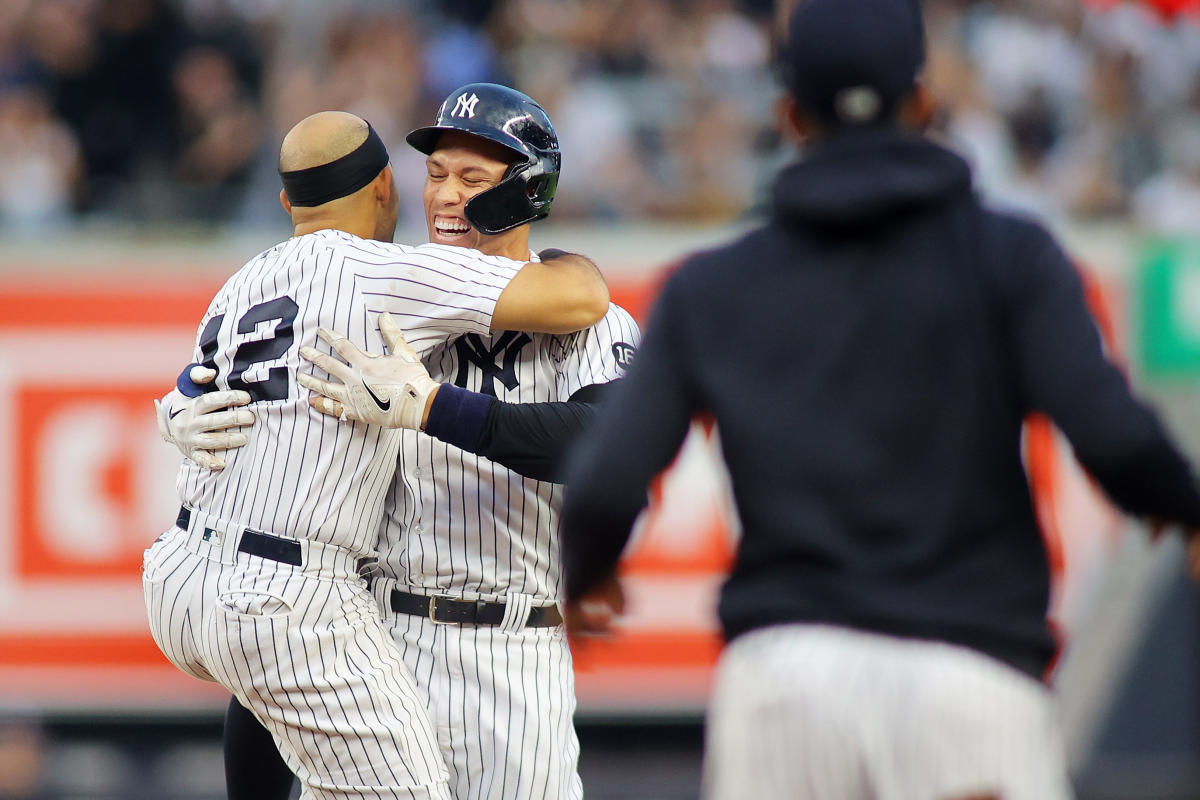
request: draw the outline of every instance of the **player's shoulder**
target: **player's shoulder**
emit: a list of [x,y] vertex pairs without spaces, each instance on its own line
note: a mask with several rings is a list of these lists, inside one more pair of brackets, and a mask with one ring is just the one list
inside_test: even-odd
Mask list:
[[596,323],[573,334],[568,335],[572,337],[602,335],[609,334],[615,331],[638,331],[638,324],[631,314],[624,308],[610,301],[606,314]]
[[431,243],[424,243],[412,247],[413,254],[419,257],[426,258],[464,265],[473,265],[486,268],[519,269],[525,262],[517,261],[502,256],[486,254],[478,250],[464,247]]
[[331,251],[334,256],[333,263],[340,261],[353,264],[355,272],[368,277],[376,273],[381,277],[392,276],[395,267],[411,267],[449,274],[458,272],[459,268],[465,270],[464,275],[483,274],[513,273],[524,264],[503,257],[486,255],[479,251],[466,248],[426,243],[414,245],[365,239],[343,231],[330,229],[307,234],[303,238],[312,237],[309,246],[318,250]]
[[1056,272],[1063,270],[1071,272],[1069,260],[1051,230],[1040,220],[1031,214],[1020,210],[984,206],[980,208],[981,224],[977,238],[985,270],[1010,280],[1034,272],[1036,277],[1047,277],[1043,274],[1048,270]]
[[237,296],[241,293],[246,285],[260,280],[278,267],[279,262],[290,255],[290,251],[296,248],[297,239],[294,237],[278,243],[261,251],[246,261],[235,271],[227,277],[222,286],[215,294],[208,312],[221,311]]
[[778,233],[771,226],[763,225],[744,232],[721,244],[695,251],[668,267],[664,286],[671,285],[705,283],[730,279],[741,280],[735,276],[743,274],[747,268],[770,264],[778,260],[758,256],[771,252],[777,252],[778,244],[771,239]]
[[311,239],[312,245],[318,248],[329,250],[370,262],[387,263],[412,262],[419,263],[437,261],[456,263],[468,263],[487,260],[499,263],[509,261],[503,258],[486,256],[478,251],[465,248],[427,243],[413,244],[366,239],[341,230],[328,229],[304,235],[298,239]]
[[1017,209],[988,206],[983,206],[981,212],[985,235],[990,234],[999,244],[1020,249],[1042,247],[1055,244],[1054,236],[1044,223],[1031,213]]
[[406,260],[416,250],[413,246],[404,244],[363,238],[341,230],[327,229],[307,234],[298,238],[309,241],[314,249],[331,251],[340,255],[368,262],[393,263]]
[[625,309],[615,303],[610,302],[608,310],[599,324],[608,323],[628,327],[637,328],[637,323],[631,314]]
[[625,358],[624,354],[633,352],[640,342],[641,332],[637,322],[627,310],[616,304],[610,302],[608,311],[602,319],[592,326],[565,338],[564,345],[567,351],[577,350],[582,353],[611,350],[621,358]]

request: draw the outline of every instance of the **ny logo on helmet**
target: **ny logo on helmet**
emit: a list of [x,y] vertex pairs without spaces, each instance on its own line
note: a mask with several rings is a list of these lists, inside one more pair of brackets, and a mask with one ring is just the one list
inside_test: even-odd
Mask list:
[[475,115],[475,107],[479,101],[478,97],[475,93],[460,95],[454,109],[451,113],[455,117],[469,117],[473,118]]

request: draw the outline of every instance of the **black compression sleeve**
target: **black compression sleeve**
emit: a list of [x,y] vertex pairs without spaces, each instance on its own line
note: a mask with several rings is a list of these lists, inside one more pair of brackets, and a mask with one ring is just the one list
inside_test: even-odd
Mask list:
[[521,404],[502,402],[490,397],[449,385],[443,385],[435,397],[425,429],[427,434],[472,453],[483,456],[523,476],[537,480],[561,482],[564,457],[576,437],[589,425],[600,402],[615,382],[589,385],[577,391],[566,401]]
[[483,434],[480,438],[477,453],[528,478],[554,482],[563,482],[562,469],[566,453],[579,434],[586,429],[594,417],[598,407],[596,403],[577,401],[521,404],[497,402],[492,405]]
[[262,725],[236,698],[232,698],[225,716],[223,743],[227,790],[229,800],[287,800],[290,796],[294,778],[280,755],[270,734]]

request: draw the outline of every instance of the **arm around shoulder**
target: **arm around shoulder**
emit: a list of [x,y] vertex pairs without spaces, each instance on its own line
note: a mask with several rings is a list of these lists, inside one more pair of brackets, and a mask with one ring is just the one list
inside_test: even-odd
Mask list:
[[513,278],[497,300],[492,321],[493,330],[514,330],[558,334],[569,333],[589,327],[600,321],[607,313],[610,298],[608,288],[595,263],[583,256],[555,251],[543,261],[526,263]]

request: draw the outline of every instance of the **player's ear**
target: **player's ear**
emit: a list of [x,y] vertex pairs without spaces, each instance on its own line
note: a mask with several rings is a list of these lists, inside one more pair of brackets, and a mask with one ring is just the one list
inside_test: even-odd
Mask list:
[[395,191],[394,176],[390,163],[379,173],[374,182],[374,191],[376,200],[381,204],[386,206],[390,202]]
[[816,134],[816,127],[811,118],[806,114],[789,94],[784,94],[780,99],[777,105],[777,116],[782,135],[786,138],[802,146],[809,142]]
[[903,102],[899,110],[899,117],[902,125],[911,129],[922,131],[926,130],[932,123],[937,111],[937,103],[932,93],[922,82],[918,81]]
[[292,211],[292,206],[285,190],[281,188],[279,195],[279,199],[282,206],[286,213],[290,216]]

